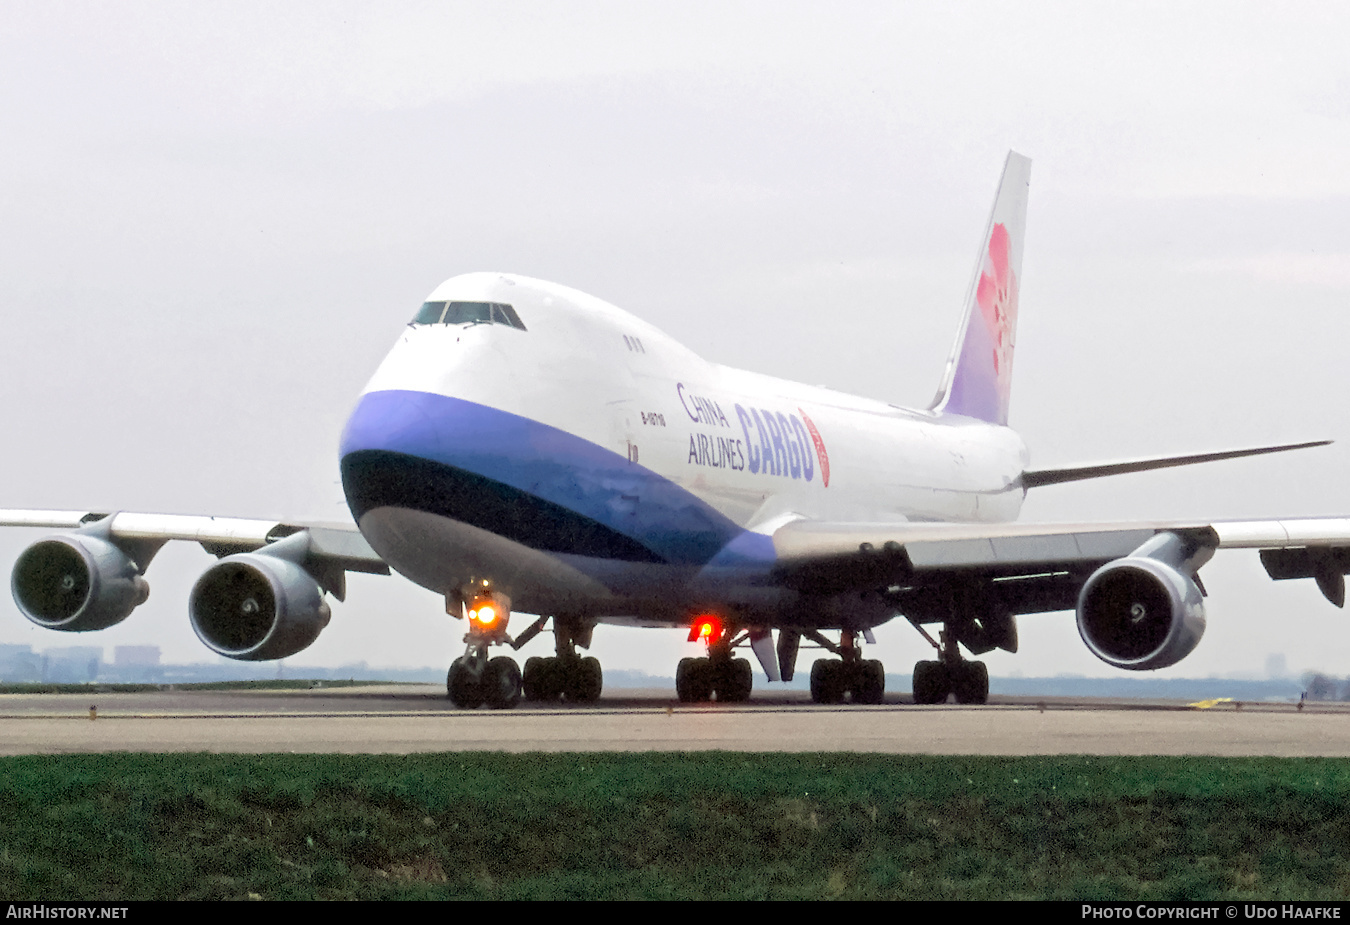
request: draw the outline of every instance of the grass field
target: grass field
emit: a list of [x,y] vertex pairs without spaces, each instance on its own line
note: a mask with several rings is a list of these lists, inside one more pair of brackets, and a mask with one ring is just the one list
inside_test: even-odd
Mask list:
[[83,755],[0,759],[0,894],[10,899],[319,898],[771,898],[1346,899],[1350,894],[1350,763],[1332,759],[1004,758],[752,754],[453,754],[406,756]]
[[[122,693],[150,692],[171,689],[183,690],[228,691],[248,690],[259,691],[274,690],[278,691],[307,690],[319,688],[341,688],[366,686],[372,683],[368,681],[338,680],[245,680],[237,681],[197,682],[178,684],[138,683],[0,683],[0,694],[82,694],[107,692]],[[399,682],[373,682],[390,684]]]

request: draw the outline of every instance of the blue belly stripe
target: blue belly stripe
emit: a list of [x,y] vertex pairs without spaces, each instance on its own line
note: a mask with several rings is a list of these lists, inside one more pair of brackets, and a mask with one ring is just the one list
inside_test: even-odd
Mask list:
[[431,511],[488,529],[536,548],[595,557],[699,565],[765,564],[774,560],[771,538],[748,532],[685,489],[622,456],[558,428],[465,400],[416,391],[392,390],[364,394],[349,419],[341,440],[344,486],[355,517],[381,501]]

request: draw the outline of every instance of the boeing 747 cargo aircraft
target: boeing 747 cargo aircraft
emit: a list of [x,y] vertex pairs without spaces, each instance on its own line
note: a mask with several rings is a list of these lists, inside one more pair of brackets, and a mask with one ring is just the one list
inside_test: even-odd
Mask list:
[[[476,273],[450,278],[427,295],[360,397],[341,437],[341,473],[355,529],[196,516],[0,510],[0,523],[60,530],[25,549],[12,570],[13,597],[30,620],[57,631],[93,631],[125,620],[149,593],[143,573],[167,540],[194,540],[221,559],[197,580],[187,605],[193,628],[210,650],[238,660],[280,659],[304,650],[330,622],[328,595],[343,600],[346,571],[397,572],[443,596],[449,616],[465,624],[465,650],[448,668],[448,694],[459,707],[511,707],[520,699],[593,701],[602,691],[601,665],[582,654],[599,623],[687,627],[708,653],[679,663],[675,686],[682,701],[745,701],[752,689],[751,664],[734,652],[748,646],[771,681],[791,680],[803,638],[833,653],[811,667],[811,693],[818,703],[878,703],[884,695],[884,666],[863,656],[874,629],[900,616],[933,644],[936,655],[913,668],[914,701],[980,703],[988,699],[988,670],[966,656],[1017,648],[1016,617],[1027,613],[1076,610],[1079,633],[1093,654],[1119,669],[1170,667],[1195,649],[1206,623],[1198,569],[1221,547],[1256,547],[1271,578],[1313,578],[1329,600],[1342,607],[1350,564],[1350,519],[1112,524],[1020,525],[1014,522],[1027,492],[1055,483],[1297,448],[1282,446],[1059,469],[1030,469],[1027,447],[1008,426],[1030,161],[1009,154],[940,390],[930,408],[914,410],[713,364],[632,315],[577,290],[509,274]],[[518,663],[501,648],[519,649],[543,631],[552,631],[555,654]]]

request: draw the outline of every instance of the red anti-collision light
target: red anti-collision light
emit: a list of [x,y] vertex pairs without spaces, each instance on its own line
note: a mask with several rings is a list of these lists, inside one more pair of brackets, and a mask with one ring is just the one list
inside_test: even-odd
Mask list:
[[713,615],[702,615],[694,619],[691,625],[688,641],[692,642],[701,640],[710,643],[719,639],[722,634],[722,624],[719,618]]

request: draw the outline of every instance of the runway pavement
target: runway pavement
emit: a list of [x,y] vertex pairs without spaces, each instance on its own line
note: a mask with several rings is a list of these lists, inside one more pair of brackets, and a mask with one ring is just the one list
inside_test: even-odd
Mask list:
[[817,706],[802,692],[757,696],[749,704],[680,705],[669,691],[620,691],[592,706],[524,706],[510,711],[456,710],[436,686],[377,686],[303,691],[228,691],[168,690],[140,693],[0,694],[0,755],[122,751],[401,753],[469,750],[536,751],[849,751],[882,753],[1024,755],[1037,754],[1291,756],[1350,756],[1350,704],[1218,703],[1202,708],[1179,702],[997,698],[987,707],[915,706],[902,696],[879,706]]

